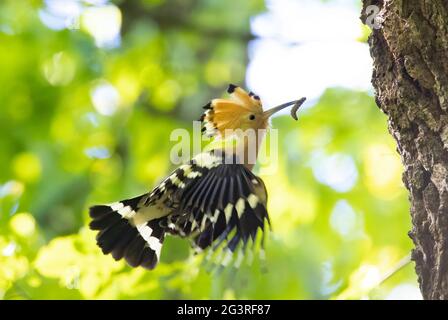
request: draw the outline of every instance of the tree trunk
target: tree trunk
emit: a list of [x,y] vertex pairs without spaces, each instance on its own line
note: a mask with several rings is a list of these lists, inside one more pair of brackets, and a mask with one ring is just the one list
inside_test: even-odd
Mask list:
[[375,13],[369,5],[375,5],[380,10],[375,20],[378,24],[369,39],[370,49],[374,67],[372,81],[376,94],[376,101],[381,110],[389,116],[389,130],[396,140],[404,167],[403,180],[410,194],[411,212],[413,227],[409,234],[415,245],[412,254],[412,259],[415,263],[421,291],[424,299],[448,299],[448,0],[363,0],[363,12],[361,18],[364,23],[372,25],[372,17]]

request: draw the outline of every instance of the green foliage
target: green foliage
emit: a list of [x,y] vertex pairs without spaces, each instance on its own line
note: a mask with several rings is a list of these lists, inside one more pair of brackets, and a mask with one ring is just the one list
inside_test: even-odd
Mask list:
[[[358,298],[383,298],[398,284],[416,282],[410,265],[380,285],[380,279],[412,248],[406,232],[410,229],[409,209],[405,190],[401,182],[401,164],[386,126],[386,117],[378,111],[370,94],[336,88],[327,90],[314,107],[299,111],[299,121],[295,122],[287,115],[273,119],[273,127],[279,129],[279,171],[274,175],[262,175],[269,192],[269,210],[273,225],[267,248],[268,273],[262,273],[259,265],[243,267],[237,274],[209,274],[202,268],[200,256],[192,256],[187,243],[170,237],[164,247],[161,264],[153,271],[134,269],[103,255],[95,243],[95,234],[88,229],[87,208],[93,204],[110,202],[145,192],[173,168],[169,161],[171,131],[176,128],[191,128],[191,121],[198,118],[203,104],[211,98],[221,94],[228,82],[242,83],[244,78],[249,17],[264,9],[262,1],[185,1],[181,3],[195,13],[170,24],[161,18],[177,11],[165,1],[138,1],[150,16],[136,16],[132,24],[127,23],[134,13],[125,10],[130,1],[117,1],[124,19],[121,46],[109,49],[96,47],[89,24],[81,21],[81,30],[52,30],[43,25],[38,15],[42,2],[8,0],[0,2],[0,165],[0,297],[6,299],[197,299]],[[94,100],[98,87],[110,91],[118,99],[114,109],[106,109]]]

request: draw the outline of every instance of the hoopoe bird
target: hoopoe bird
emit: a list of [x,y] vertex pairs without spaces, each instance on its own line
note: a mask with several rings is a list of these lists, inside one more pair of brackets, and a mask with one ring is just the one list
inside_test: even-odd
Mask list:
[[[141,266],[147,269],[155,268],[160,259],[161,251],[166,234],[190,239],[196,253],[209,248],[209,255],[219,250],[223,257],[220,261],[222,266],[228,266],[234,259],[234,266],[239,267],[248,249],[252,253],[258,240],[258,248],[263,249],[265,228],[270,225],[267,209],[267,192],[263,180],[252,172],[254,164],[244,152],[243,158],[232,149],[226,148],[217,148],[196,155],[187,163],[180,166],[150,192],[139,196],[105,205],[97,205],[90,208],[89,213],[92,220],[89,225],[91,229],[100,231],[96,237],[97,243],[104,254],[111,254],[115,260],[125,259],[128,264],[133,267]],[[225,138],[230,131],[253,129],[256,135],[255,158],[258,151],[263,133],[269,126],[269,118],[275,113],[293,104],[295,112],[305,99],[288,102],[264,112],[260,98],[252,92],[248,93],[241,88],[231,84],[227,89],[230,99],[214,99],[204,107],[205,111],[201,118],[204,134],[219,139]],[[250,146],[248,137],[238,136],[236,144],[247,152]]]

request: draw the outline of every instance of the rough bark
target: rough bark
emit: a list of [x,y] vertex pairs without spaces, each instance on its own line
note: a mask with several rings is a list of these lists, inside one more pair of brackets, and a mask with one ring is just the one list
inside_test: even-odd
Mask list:
[[404,166],[403,181],[409,192],[413,227],[409,234],[415,245],[412,256],[415,263],[421,291],[424,299],[448,299],[448,0],[363,0],[362,22],[366,23],[368,16],[365,9],[370,5],[377,5],[380,10],[376,21],[382,22],[380,28],[372,31],[369,42],[374,68],[372,82],[376,92],[377,103],[381,110],[389,116],[389,130],[396,140]]

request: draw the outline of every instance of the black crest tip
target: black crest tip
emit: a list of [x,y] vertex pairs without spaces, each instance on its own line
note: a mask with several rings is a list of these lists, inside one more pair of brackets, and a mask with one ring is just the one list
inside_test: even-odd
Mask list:
[[229,94],[233,93],[237,87],[237,86],[233,84],[229,84],[227,91]]

